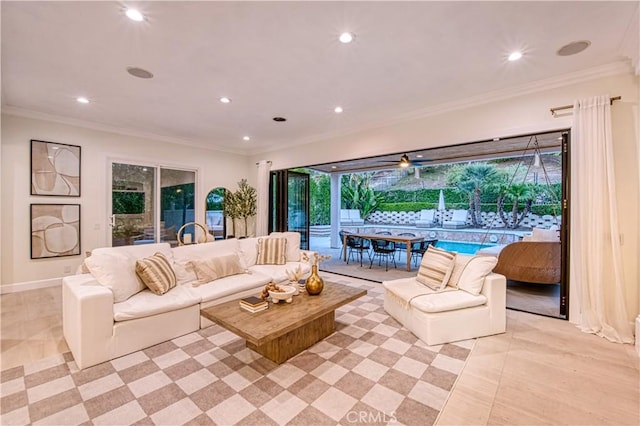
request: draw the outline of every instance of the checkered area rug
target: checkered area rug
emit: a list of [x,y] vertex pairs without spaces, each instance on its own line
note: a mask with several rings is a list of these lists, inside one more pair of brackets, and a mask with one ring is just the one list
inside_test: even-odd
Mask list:
[[[358,282],[357,286],[368,289],[369,294],[336,311],[336,332],[280,366],[245,347],[244,340],[218,326],[213,326],[117,359],[79,371],[69,352],[31,364],[1,371],[0,425],[46,424],[50,425],[79,424],[256,425],[286,425],[386,424],[433,425],[457,378],[473,345],[474,340],[428,347],[384,312],[381,285]],[[342,284],[355,285],[350,280],[336,280]]]

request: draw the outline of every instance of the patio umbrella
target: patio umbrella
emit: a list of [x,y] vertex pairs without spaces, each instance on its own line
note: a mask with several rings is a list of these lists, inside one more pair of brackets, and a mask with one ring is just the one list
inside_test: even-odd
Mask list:
[[443,223],[444,215],[443,211],[444,212],[446,208],[445,203],[444,195],[443,190],[440,190],[439,196],[438,211],[441,212],[440,223]]
[[440,190],[439,197],[438,210],[442,211],[446,209],[445,204],[445,202],[443,190]]

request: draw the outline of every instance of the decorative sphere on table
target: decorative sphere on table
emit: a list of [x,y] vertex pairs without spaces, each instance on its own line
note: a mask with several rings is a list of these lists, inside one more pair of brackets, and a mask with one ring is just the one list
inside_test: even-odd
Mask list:
[[311,269],[312,269],[311,275],[307,279],[305,285],[306,292],[310,295],[319,295],[322,291],[324,286],[324,282],[322,278],[318,274],[317,265],[312,265]]

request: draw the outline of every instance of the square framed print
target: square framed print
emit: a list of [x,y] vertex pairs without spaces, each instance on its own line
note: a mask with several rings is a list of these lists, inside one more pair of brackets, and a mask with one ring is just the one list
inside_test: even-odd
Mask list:
[[37,259],[81,255],[80,234],[80,204],[31,204],[31,259]]
[[80,197],[80,190],[81,146],[35,140],[31,140],[31,195]]

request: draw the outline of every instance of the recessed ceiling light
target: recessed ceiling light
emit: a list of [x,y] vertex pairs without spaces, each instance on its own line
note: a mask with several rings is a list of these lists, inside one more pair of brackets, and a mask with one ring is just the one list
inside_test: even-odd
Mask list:
[[243,139],[245,141],[249,141],[251,138],[248,136],[244,136]]
[[351,43],[355,38],[355,34],[349,32],[345,32],[341,34],[340,33],[339,40],[340,42],[346,44]]
[[287,119],[283,117],[274,117],[273,120],[277,122],[283,122],[287,121]]
[[423,155],[419,154],[415,156],[417,157],[415,158],[423,158]]
[[556,53],[560,56],[567,56],[574,55],[583,51],[590,46],[591,42],[587,40],[583,40],[579,41],[575,41],[568,44],[560,48]]
[[143,21],[144,20],[144,16],[140,11],[136,10],[138,9],[128,8],[125,13],[128,18],[134,21],[139,22]]
[[341,113],[343,112],[343,108],[339,106],[338,106],[334,108],[334,112],[337,113]]
[[331,169],[337,169],[337,166],[331,166]]
[[153,78],[153,74],[150,72],[144,69],[137,67],[127,67],[126,69],[129,74],[135,77],[144,79],[148,79]]
[[87,104],[90,102],[88,98],[84,97],[77,97],[76,99],[78,103]]
[[231,102],[231,99],[227,97],[222,97],[218,100],[222,103],[223,103],[227,104]]
[[522,53],[518,51],[515,51],[510,54],[508,58],[509,61],[516,61],[522,58]]

